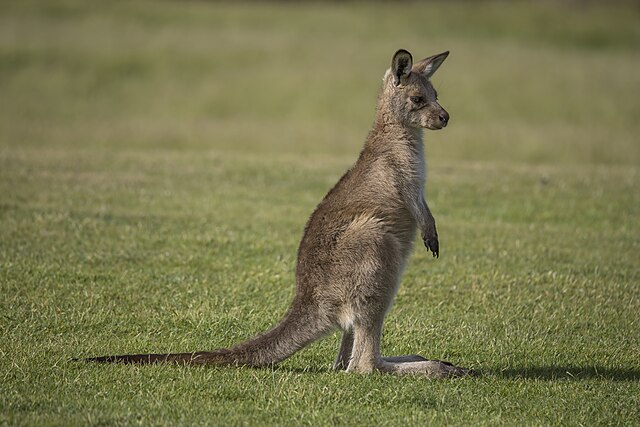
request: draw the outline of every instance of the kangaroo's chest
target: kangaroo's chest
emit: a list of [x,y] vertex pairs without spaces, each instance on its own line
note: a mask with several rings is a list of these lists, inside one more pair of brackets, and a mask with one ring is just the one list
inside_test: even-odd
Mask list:
[[[419,146],[404,150],[396,154],[395,162],[397,166],[396,175],[396,184],[405,198],[416,198],[419,200],[422,196],[424,191],[426,174],[426,165],[422,143]],[[411,202],[411,200],[403,200],[406,202]]]

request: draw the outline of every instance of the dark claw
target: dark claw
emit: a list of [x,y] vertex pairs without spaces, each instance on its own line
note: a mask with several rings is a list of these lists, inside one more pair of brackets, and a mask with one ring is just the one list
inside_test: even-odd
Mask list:
[[426,238],[424,238],[424,244],[426,248],[432,252],[433,256],[434,257],[439,258],[439,245],[437,237],[436,237],[432,239]]

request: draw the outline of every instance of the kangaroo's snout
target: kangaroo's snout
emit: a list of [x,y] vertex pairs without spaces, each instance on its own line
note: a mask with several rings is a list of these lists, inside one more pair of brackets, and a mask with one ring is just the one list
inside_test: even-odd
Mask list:
[[446,127],[448,123],[450,117],[447,111],[443,109],[439,114],[438,118],[442,126],[442,127]]

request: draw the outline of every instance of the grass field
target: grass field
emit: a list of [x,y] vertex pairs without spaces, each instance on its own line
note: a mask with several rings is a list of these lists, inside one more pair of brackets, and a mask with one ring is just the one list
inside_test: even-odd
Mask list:
[[[639,425],[640,416],[640,9],[632,3],[543,3],[321,4],[168,2],[2,1],[0,7],[0,425],[309,425]],[[272,369],[105,366],[70,362],[69,358],[103,354],[202,350],[228,346],[273,325],[285,311],[293,294],[295,254],[305,221],[315,205],[355,159],[371,123],[378,87],[395,49],[409,48],[417,58],[451,49],[451,56],[433,79],[452,121],[446,131],[426,133],[429,172],[427,196],[438,223],[441,259],[432,259],[420,245],[410,262],[383,336],[385,355],[418,353],[478,369],[480,378],[435,381],[416,377],[335,374],[329,370],[338,346],[338,334],[329,336]]]

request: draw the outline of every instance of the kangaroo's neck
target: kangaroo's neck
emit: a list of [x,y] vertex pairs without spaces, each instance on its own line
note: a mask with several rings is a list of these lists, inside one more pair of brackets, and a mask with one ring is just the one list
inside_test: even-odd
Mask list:
[[366,165],[370,165],[377,160],[386,159],[382,164],[394,165],[387,171],[408,185],[418,188],[415,192],[421,194],[424,188],[426,176],[426,163],[423,136],[423,129],[407,125],[401,122],[385,107],[384,100],[378,103],[375,120],[360,157],[359,161]]
[[422,157],[424,152],[423,147],[424,132],[423,129],[406,125],[399,120],[386,104],[382,98],[377,105],[374,123],[368,138],[366,145],[372,147],[382,145],[387,149],[396,149],[405,146],[415,152]]

